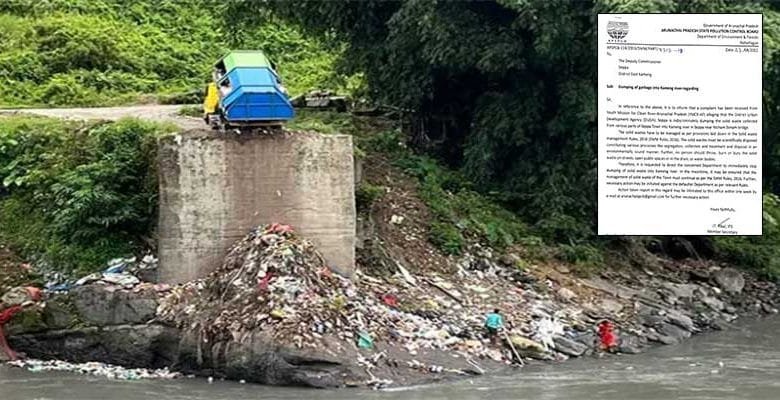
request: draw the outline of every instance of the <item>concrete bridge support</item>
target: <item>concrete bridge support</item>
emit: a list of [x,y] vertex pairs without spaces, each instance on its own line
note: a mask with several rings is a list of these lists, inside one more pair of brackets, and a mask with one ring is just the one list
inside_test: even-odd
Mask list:
[[354,194],[355,174],[352,137],[347,135],[324,135],[308,133],[290,133],[271,135],[246,135],[222,134],[212,131],[194,130],[160,139],[159,145],[160,208],[159,221],[159,281],[167,283],[178,283],[202,277],[219,266],[229,247],[255,226],[276,222],[288,224],[316,245],[334,271],[349,277],[354,273],[356,215]]

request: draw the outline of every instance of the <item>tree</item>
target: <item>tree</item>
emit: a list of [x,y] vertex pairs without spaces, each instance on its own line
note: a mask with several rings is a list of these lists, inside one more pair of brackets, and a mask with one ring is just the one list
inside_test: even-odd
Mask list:
[[766,17],[766,72],[773,80],[766,85],[765,174],[767,187],[778,190],[780,170],[780,148],[777,137],[780,81],[775,38],[779,38],[776,6],[766,6],[754,1],[733,2],[694,0],[683,1],[661,0],[629,1],[509,0],[458,2],[427,0],[384,1],[370,0],[357,2],[283,1],[233,1],[227,8],[232,23],[253,23],[235,16],[256,15],[260,8],[299,25],[312,34],[348,44],[340,66],[343,72],[364,72],[373,98],[415,111],[414,145],[432,153],[453,167],[462,169],[483,191],[496,191],[511,207],[561,240],[575,240],[590,236],[595,225],[596,173],[595,82],[596,78],[595,23],[598,12],[764,12]]

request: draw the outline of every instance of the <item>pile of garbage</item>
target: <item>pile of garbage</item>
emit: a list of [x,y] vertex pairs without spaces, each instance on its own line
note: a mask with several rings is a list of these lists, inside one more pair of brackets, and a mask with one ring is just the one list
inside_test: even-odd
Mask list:
[[[157,311],[157,319],[198,334],[206,341],[234,340],[241,341],[248,332],[265,331],[280,343],[322,349],[319,339],[326,335],[351,343],[362,349],[375,349],[375,339],[404,348],[411,355],[430,349],[451,351],[505,361],[511,358],[497,349],[491,349],[482,335],[485,312],[496,304],[487,289],[479,287],[479,277],[469,276],[459,286],[475,293],[460,293],[453,284],[436,277],[415,277],[404,270],[395,283],[360,274],[355,282],[332,273],[323,259],[311,243],[299,237],[289,226],[274,224],[255,229],[230,249],[222,266],[205,278],[174,287],[160,302]],[[494,293],[524,306],[523,313],[535,310],[536,299],[523,297],[529,293],[508,293],[494,288]],[[562,327],[556,322],[550,333],[562,334]],[[524,320],[520,314],[515,314],[516,320]],[[515,310],[504,310],[509,316]],[[409,303],[419,303],[414,307],[409,307]]]
[[76,287],[94,283],[98,283],[117,286],[126,289],[131,289],[135,287],[156,271],[158,266],[158,259],[149,253],[140,260],[135,257],[111,259],[108,263],[104,271],[87,275],[76,280],[69,279],[58,273],[49,274],[47,277],[47,283],[43,288],[48,292],[66,292]]
[[158,319],[175,325],[185,330],[196,331],[212,341],[228,339],[239,341],[246,332],[271,327],[270,331],[280,342],[295,340],[300,346],[305,335],[320,335],[330,332],[348,330],[352,323],[349,302],[356,294],[351,282],[331,272],[324,260],[311,243],[298,237],[289,226],[274,224],[253,230],[230,249],[223,265],[205,278],[174,287],[169,294],[160,301],[157,312]]
[[73,363],[56,360],[49,361],[33,359],[21,359],[23,360],[9,361],[7,365],[25,369],[32,372],[62,371],[104,377],[109,379],[120,380],[161,379],[175,379],[184,376],[179,373],[170,371],[166,368],[153,370],[140,368],[138,369],[130,369],[108,364],[96,362],[80,363]]

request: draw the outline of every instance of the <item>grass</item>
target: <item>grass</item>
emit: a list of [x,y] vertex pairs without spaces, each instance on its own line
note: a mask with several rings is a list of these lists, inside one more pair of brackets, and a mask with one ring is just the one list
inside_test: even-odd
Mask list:
[[355,78],[334,74],[334,64],[342,51],[338,46],[326,46],[316,39],[307,37],[296,27],[271,19],[247,29],[239,35],[226,33],[227,23],[220,15],[221,4],[205,4],[199,0],[186,0],[161,2],[141,1],[128,3],[120,0],[4,0],[0,5],[0,79],[5,89],[0,95],[0,107],[40,106],[110,106],[152,101],[164,104],[184,104],[196,101],[210,77],[212,63],[231,49],[262,49],[275,62],[286,86],[292,95],[322,87],[344,91],[353,86]]
[[178,114],[182,116],[193,117],[203,117],[203,107],[200,105],[186,105],[182,106],[178,112]]

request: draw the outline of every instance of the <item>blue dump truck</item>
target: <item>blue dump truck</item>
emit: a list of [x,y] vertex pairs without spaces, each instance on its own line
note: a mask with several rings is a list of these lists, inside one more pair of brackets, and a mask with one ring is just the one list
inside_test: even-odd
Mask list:
[[223,130],[228,129],[279,128],[287,121],[294,117],[294,110],[288,95],[273,65],[263,52],[254,50],[243,50],[241,51],[232,51],[220,59],[213,67],[213,80],[207,87],[203,105],[204,119],[212,128]]

